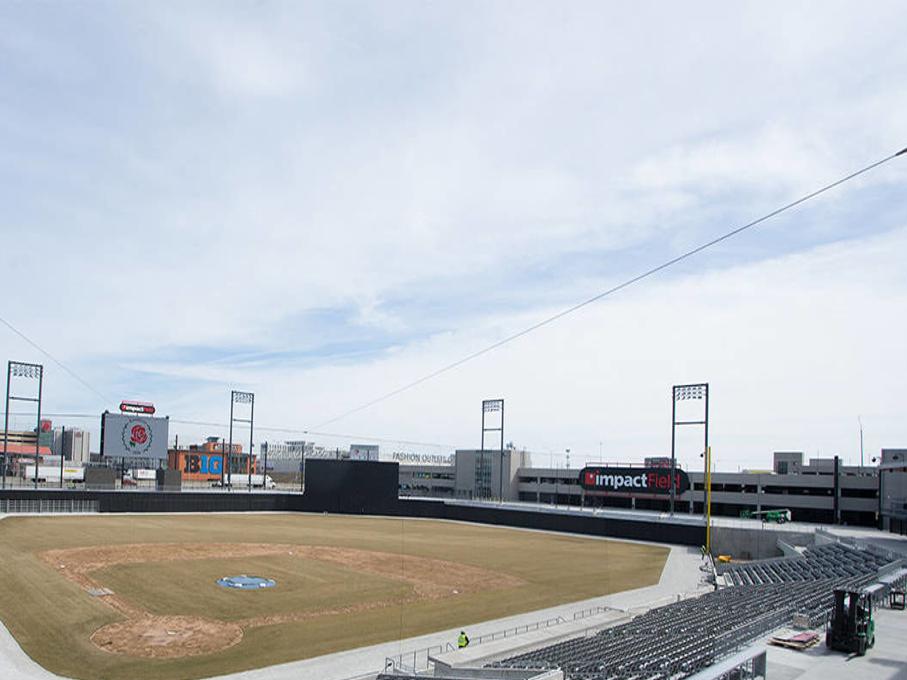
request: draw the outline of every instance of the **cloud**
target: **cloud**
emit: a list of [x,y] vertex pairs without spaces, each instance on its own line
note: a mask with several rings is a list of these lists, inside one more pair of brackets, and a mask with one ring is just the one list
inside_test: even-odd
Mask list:
[[[307,425],[420,374],[746,221],[903,145],[903,76],[907,53],[898,31],[905,14],[899,3],[878,4],[871,15],[837,3],[820,15],[786,3],[729,8],[719,3],[622,7],[596,4],[436,6],[200,3],[178,12],[156,4],[72,9],[10,6],[0,9],[6,24],[0,106],[0,265],[10,281],[26,282],[4,299],[2,313],[106,393],[143,395],[215,418],[221,393],[236,382],[273,390],[269,418]],[[826,390],[828,356],[791,349],[767,334],[773,310],[749,294],[746,281],[766,282],[769,262],[800,253],[810,262],[839,240],[856,251],[907,224],[901,193],[907,169],[902,162],[885,168],[670,273],[658,289],[669,306],[643,296],[645,316],[612,302],[622,322],[592,332],[586,323],[540,333],[552,343],[513,361],[488,357],[461,379],[446,375],[430,397],[408,397],[350,421],[360,430],[474,444],[474,401],[505,390],[516,413],[532,413],[520,435],[526,445],[590,450],[609,440],[629,453],[662,447],[649,433],[662,425],[639,415],[663,408],[652,398],[679,374],[704,373],[729,382],[753,379],[715,345],[722,369],[660,354],[651,337],[670,337],[697,358],[700,346],[676,330],[690,310],[717,339],[744,322],[772,360],[798,377],[795,385],[767,361],[763,391]],[[774,296],[774,308],[806,300],[788,320],[798,337],[819,341],[807,323],[814,309],[834,318],[823,297],[845,296],[852,317],[874,326],[890,322],[881,300],[902,295],[898,277],[878,280],[863,310],[822,270],[827,286],[815,292],[798,278]],[[107,408],[61,375],[49,375],[55,408]],[[850,436],[784,430],[787,416],[776,409],[777,438],[841,448]],[[865,347],[846,325],[826,320],[824,342],[837,348]],[[858,360],[871,377],[844,372],[886,394],[889,368]],[[41,358],[15,338],[0,333],[0,357]],[[763,456],[774,434],[740,434],[746,455]],[[593,349],[626,337],[617,347],[625,373],[596,357]],[[607,395],[624,393],[639,384],[638,409],[624,410]],[[745,424],[756,407],[745,400],[726,417]],[[720,282],[696,289],[697,276]]]

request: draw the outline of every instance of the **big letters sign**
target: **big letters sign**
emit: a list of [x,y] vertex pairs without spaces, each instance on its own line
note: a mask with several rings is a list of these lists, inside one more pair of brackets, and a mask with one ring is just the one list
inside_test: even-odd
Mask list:
[[[580,484],[586,491],[617,492],[637,495],[670,494],[672,478],[670,468],[656,467],[633,468],[629,467],[585,467],[580,474]],[[675,469],[674,483],[678,495],[690,489],[689,478],[683,470]]]

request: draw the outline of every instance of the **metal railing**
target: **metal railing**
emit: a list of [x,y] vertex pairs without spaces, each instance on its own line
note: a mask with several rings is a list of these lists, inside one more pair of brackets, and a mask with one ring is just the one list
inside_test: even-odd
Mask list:
[[765,679],[767,675],[767,654],[764,648],[756,647],[715,665],[692,676],[687,680],[748,680]]
[[432,656],[457,649],[450,643],[446,643],[427,647],[385,658],[384,672],[400,672],[415,675],[422,671],[429,670],[433,664],[431,660]]
[[[449,643],[430,646],[409,652],[402,652],[397,655],[386,657],[384,668],[385,672],[397,671],[414,675],[422,671],[430,670],[433,666],[432,656],[443,653],[456,650],[455,646]],[[563,616],[558,616],[477,636],[470,639],[469,645],[472,646],[519,635],[568,622]]]
[[602,613],[613,611],[623,611],[612,607],[604,606],[593,606],[574,612],[573,617],[573,621],[579,620]]
[[473,640],[470,640],[470,644],[479,644],[522,634],[568,622],[565,618],[559,616],[523,625],[479,636]]

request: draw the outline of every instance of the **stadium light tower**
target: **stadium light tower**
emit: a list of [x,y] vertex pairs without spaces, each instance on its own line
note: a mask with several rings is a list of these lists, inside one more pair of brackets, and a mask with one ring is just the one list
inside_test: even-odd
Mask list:
[[[491,400],[483,400],[482,405],[482,413],[481,460],[483,487],[488,489],[488,495],[491,491],[490,486],[490,472],[487,488],[484,482],[485,468],[485,436],[487,432],[498,432],[500,436],[499,487],[499,498],[503,503],[503,489],[504,467],[503,463],[504,453],[504,399],[493,399]],[[489,413],[495,413],[500,412],[499,427],[488,426],[486,419]]]
[[[246,392],[233,390],[231,394],[228,457],[229,462],[227,476],[228,484],[232,490],[232,480],[233,426],[234,422],[249,424],[250,432],[248,459],[248,489],[250,493],[252,489],[252,458],[254,426],[254,394],[250,392]],[[239,418],[234,416],[234,406],[237,404],[250,404],[250,410],[249,418]],[[263,479],[263,488],[264,486],[264,476]]]
[[[2,488],[6,488],[6,479],[8,463],[8,437],[10,406],[10,401],[21,401],[37,403],[37,410],[35,437],[35,466],[34,485],[37,489],[38,479],[42,395],[43,383],[43,365],[14,361],[8,361],[8,366],[5,409],[5,421],[3,439],[3,455]],[[37,397],[31,397],[11,395],[11,381],[14,377],[19,378],[34,379],[38,381]]]
[[[671,476],[670,501],[670,514],[673,515],[675,511],[676,483],[676,458],[675,451],[676,429],[677,425],[704,425],[704,445],[703,452],[707,452],[709,445],[708,433],[709,411],[709,386],[707,382],[699,384],[674,385],[672,389],[672,422],[671,445]],[[677,401],[704,400],[704,414],[701,420],[677,420]],[[704,506],[705,504],[705,488],[704,490]]]

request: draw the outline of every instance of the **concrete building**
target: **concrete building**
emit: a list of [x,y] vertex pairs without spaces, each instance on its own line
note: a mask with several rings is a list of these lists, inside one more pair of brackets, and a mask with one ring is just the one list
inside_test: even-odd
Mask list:
[[907,536],[907,449],[882,449],[879,461],[879,476],[881,519],[882,529]]
[[[775,509],[789,509],[794,521],[871,526],[880,525],[879,468],[874,466],[845,466],[836,458],[811,459],[804,465],[802,452],[776,452],[771,471],[712,473],[712,514],[739,517],[744,511],[759,512]],[[526,453],[505,451],[503,462],[499,451],[457,450],[453,465],[400,465],[400,495],[471,499],[495,499],[570,506],[623,508],[666,512],[670,511],[670,496],[663,493],[644,493],[638,490],[600,492],[585,490],[580,481],[581,469],[531,467]],[[901,463],[901,467],[885,472],[885,479],[892,481],[888,493],[892,531],[903,524],[907,491],[901,480],[907,477],[903,464],[905,450],[901,450],[900,461],[889,458],[891,464]],[[702,513],[704,505],[704,472],[687,469],[690,488],[675,497],[675,513]],[[629,467],[642,471],[648,468],[636,464]]]
[[458,450],[448,464],[449,457],[443,456],[435,457],[443,464],[400,464],[400,495],[418,496],[422,495],[445,498],[480,499],[500,498],[502,494],[505,499],[516,499],[519,492],[519,471],[530,464],[529,454],[524,451],[506,450],[502,452],[498,450]]
[[90,432],[76,428],[54,428],[51,449],[55,456],[63,456],[64,460],[76,463],[87,463],[90,459]]

